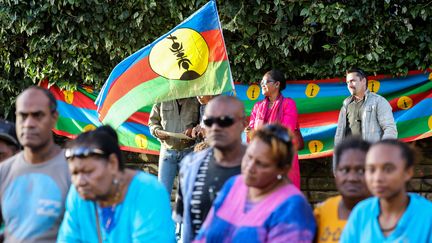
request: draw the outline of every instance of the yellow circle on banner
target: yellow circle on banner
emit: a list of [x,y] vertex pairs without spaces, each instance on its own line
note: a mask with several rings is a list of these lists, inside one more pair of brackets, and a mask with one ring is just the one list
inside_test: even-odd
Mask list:
[[405,109],[403,110],[409,109],[411,108],[413,104],[413,100],[409,97],[407,96],[403,96],[399,98],[397,102],[397,106],[401,109]]
[[90,124],[86,125],[83,129],[83,132],[91,131],[96,129],[96,126],[92,124]]
[[135,137],[135,142],[138,147],[142,149],[146,149],[148,145],[148,141],[147,137],[143,134],[137,134]]
[[72,91],[70,91],[64,90],[66,91],[63,91],[65,101],[67,102],[65,103],[71,104],[73,103],[74,95]]
[[249,99],[251,100],[255,100],[259,97],[260,93],[260,86],[259,86],[255,84],[252,85],[251,84],[247,90],[246,94]]
[[377,93],[379,91],[380,87],[380,82],[377,80],[368,80],[368,89],[372,92]]
[[432,131],[432,116],[430,116],[428,120],[428,125],[430,130],[431,129]]
[[432,71],[429,75],[428,79],[432,81]]
[[204,74],[207,68],[209,59],[209,48],[203,37],[196,31],[192,29],[180,28],[175,31],[158,42],[150,51],[149,60],[150,65],[153,71],[162,76],[168,79],[181,80],[192,80],[198,78]]
[[308,146],[310,152],[313,153],[317,153],[323,150],[324,146],[322,142],[318,140],[311,140],[313,141],[309,141]]
[[319,85],[313,83],[309,83],[306,87],[305,93],[307,97],[312,98],[314,97],[319,93],[320,89]]

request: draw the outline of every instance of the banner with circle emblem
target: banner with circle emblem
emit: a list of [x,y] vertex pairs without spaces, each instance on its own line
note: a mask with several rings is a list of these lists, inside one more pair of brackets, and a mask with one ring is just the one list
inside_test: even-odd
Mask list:
[[[334,79],[288,81],[285,89],[282,94],[295,100],[299,116],[299,122],[305,143],[304,149],[299,152],[299,159],[305,159],[322,157],[332,155],[337,122],[339,113],[343,100],[350,95],[344,78],[332,78]],[[412,141],[432,136],[432,75],[429,69],[427,72],[417,71],[410,71],[406,77],[395,78],[387,75],[368,76],[368,89],[385,97],[389,102],[392,108],[398,131],[398,137],[404,141]],[[250,114],[254,104],[259,101],[264,99],[259,85],[255,84],[248,85],[236,84],[236,92],[239,98],[244,102],[247,114]]]
[[[350,95],[343,77],[334,79],[291,81],[287,81],[286,89],[282,92],[285,97],[290,97],[294,99],[299,113],[299,123],[305,143],[304,149],[299,152],[299,159],[305,159],[323,157],[332,155],[334,138],[339,111],[343,100]],[[432,74],[429,69],[428,72],[412,71],[405,77],[396,78],[385,75],[373,76],[369,77],[368,86],[369,90],[379,94],[386,98],[392,107],[394,116],[397,126],[399,138],[405,141],[412,141],[432,136]],[[73,137],[82,132],[101,125],[94,101],[99,92],[85,86],[81,86],[75,91],[60,90],[55,86],[50,86],[50,90],[55,96],[58,103],[59,119],[53,132],[64,136]],[[117,130],[122,149],[134,152],[158,154],[160,147],[158,140],[151,136],[147,124],[151,106],[147,106],[136,112],[123,123]],[[248,115],[249,115],[255,103],[263,99],[260,86],[253,84],[236,84],[235,87],[238,98],[243,101]],[[48,87],[48,82],[44,81],[41,86]]]

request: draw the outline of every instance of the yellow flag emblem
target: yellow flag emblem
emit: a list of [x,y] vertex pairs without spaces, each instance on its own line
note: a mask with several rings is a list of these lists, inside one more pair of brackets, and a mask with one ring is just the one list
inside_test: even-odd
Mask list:
[[201,34],[192,29],[180,28],[175,31],[157,43],[155,45],[151,50],[149,57],[149,62],[152,70],[156,73],[168,79],[179,80],[193,80],[203,75],[207,69],[209,58],[209,49],[207,44]]
[[323,146],[324,147],[322,142],[318,140],[313,140],[308,143],[309,152],[310,151],[312,153],[317,153],[323,150]]
[[135,142],[138,147],[142,149],[147,149],[148,144],[148,140],[146,136],[143,134],[137,134],[135,137]]
[[312,98],[316,96],[319,92],[320,90],[320,86],[316,84],[312,83],[310,83],[306,86],[305,93],[307,97]]

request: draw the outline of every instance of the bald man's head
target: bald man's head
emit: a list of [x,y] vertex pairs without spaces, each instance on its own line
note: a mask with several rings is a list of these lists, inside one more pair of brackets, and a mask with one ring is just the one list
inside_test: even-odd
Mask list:
[[55,99],[49,91],[45,89],[36,86],[32,86],[21,93],[16,100],[16,127],[18,139],[25,150],[29,149],[36,152],[53,145],[52,129],[54,128],[58,117],[58,114],[56,110],[56,103]]
[[218,96],[214,98],[211,100],[210,101],[207,106],[217,106],[215,107],[222,106],[227,106],[234,111],[236,111],[236,115],[245,117],[245,108],[243,102],[242,102],[237,98],[233,96],[229,96],[221,95],[223,96]]
[[206,107],[204,114],[203,121],[206,131],[208,141],[211,146],[221,150],[232,148],[241,143],[241,134],[247,124],[243,103],[235,97],[231,96],[218,96],[210,101]]

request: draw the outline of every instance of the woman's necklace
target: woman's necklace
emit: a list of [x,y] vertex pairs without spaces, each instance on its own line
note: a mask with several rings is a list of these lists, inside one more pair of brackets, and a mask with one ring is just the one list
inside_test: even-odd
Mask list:
[[115,218],[114,220],[115,215],[116,205],[112,205],[111,207],[101,208],[101,212],[102,222],[103,222],[105,231],[108,233],[112,230],[115,225]]
[[112,183],[115,187],[115,193],[113,199],[114,204],[108,207],[102,207],[100,208],[102,221],[105,231],[108,233],[112,230],[115,225],[115,213],[117,206],[119,200],[121,195],[120,190],[120,182],[119,180],[115,178]]
[[269,104],[268,102],[269,107],[272,107],[275,101],[271,101],[269,98]]

